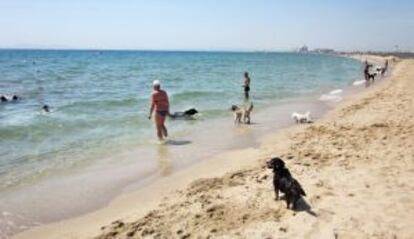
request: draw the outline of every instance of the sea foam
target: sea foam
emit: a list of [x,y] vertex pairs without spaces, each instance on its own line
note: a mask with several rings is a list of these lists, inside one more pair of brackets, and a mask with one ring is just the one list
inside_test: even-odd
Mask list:
[[320,96],[319,100],[322,101],[327,101],[338,102],[342,100],[343,98],[340,96],[339,95],[343,93],[343,90],[341,89],[337,89],[330,91],[328,94],[324,94]]
[[357,80],[359,81],[354,81],[352,85],[355,86],[363,85],[365,82],[365,80]]

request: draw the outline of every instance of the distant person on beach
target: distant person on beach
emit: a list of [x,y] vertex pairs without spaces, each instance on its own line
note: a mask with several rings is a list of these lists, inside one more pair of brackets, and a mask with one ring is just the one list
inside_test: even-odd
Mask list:
[[152,116],[155,109],[155,122],[157,133],[158,138],[161,142],[164,138],[168,137],[168,133],[165,124],[166,117],[169,115],[169,101],[167,93],[163,90],[161,89],[161,85],[159,80],[154,80],[153,85],[153,90],[150,101],[151,101],[150,106],[150,110],[148,118],[151,119]]
[[249,74],[250,73],[246,72],[244,74],[244,85],[243,83],[245,98],[248,99],[249,99],[250,84],[251,80],[250,79]]
[[388,68],[388,59],[386,59],[384,66],[381,70],[381,75],[384,75]]

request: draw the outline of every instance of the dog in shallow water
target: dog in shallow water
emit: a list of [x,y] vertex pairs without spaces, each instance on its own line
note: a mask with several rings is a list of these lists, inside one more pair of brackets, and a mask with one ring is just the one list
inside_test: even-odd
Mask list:
[[173,119],[183,119],[185,120],[194,119],[194,117],[192,117],[198,113],[198,111],[194,108],[192,108],[183,112],[173,112],[175,113],[168,115]]
[[253,109],[253,103],[249,103],[251,104],[247,107],[240,107],[236,105],[232,105],[230,110],[234,112],[234,123],[236,124],[240,124],[243,120],[243,123],[248,124],[250,124],[251,119],[250,115]]
[[290,171],[286,168],[283,160],[277,157],[276,157],[271,159],[271,160],[267,162],[267,167],[273,169],[274,176],[273,181],[274,188],[276,197],[276,200],[279,200],[279,191],[283,192],[285,196],[287,204],[287,209],[292,203],[292,209],[296,208],[297,201],[302,197],[300,196],[306,196],[306,194],[302,187],[298,181],[292,177]]

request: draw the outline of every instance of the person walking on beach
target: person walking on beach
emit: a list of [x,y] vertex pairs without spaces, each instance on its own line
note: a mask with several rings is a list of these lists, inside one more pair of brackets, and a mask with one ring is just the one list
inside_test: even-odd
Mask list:
[[388,59],[386,59],[384,66],[381,70],[381,75],[384,75],[388,68]]
[[159,80],[154,80],[153,83],[153,91],[151,95],[150,104],[150,110],[149,114],[148,119],[151,119],[155,109],[155,115],[154,115],[157,134],[159,140],[162,141],[168,136],[167,127],[166,129],[165,122],[166,118],[169,114],[169,101],[167,93],[163,90],[161,89],[161,85]]
[[246,72],[244,74],[244,83],[243,85],[244,89],[245,99],[249,99],[250,84],[251,80],[250,79],[249,74],[250,73]]

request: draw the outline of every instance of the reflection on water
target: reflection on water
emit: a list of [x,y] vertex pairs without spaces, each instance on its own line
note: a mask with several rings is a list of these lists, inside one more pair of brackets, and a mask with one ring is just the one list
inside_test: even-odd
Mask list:
[[162,176],[167,176],[171,174],[173,166],[172,168],[171,158],[173,158],[169,149],[169,146],[181,146],[191,144],[191,141],[187,140],[174,140],[168,139],[170,140],[165,141],[165,144],[161,144],[158,148],[157,155],[160,172],[161,177]]
[[172,166],[169,153],[168,147],[165,145],[160,145],[160,147],[158,147],[158,161],[160,173],[161,176],[167,176],[171,174],[172,172]]

